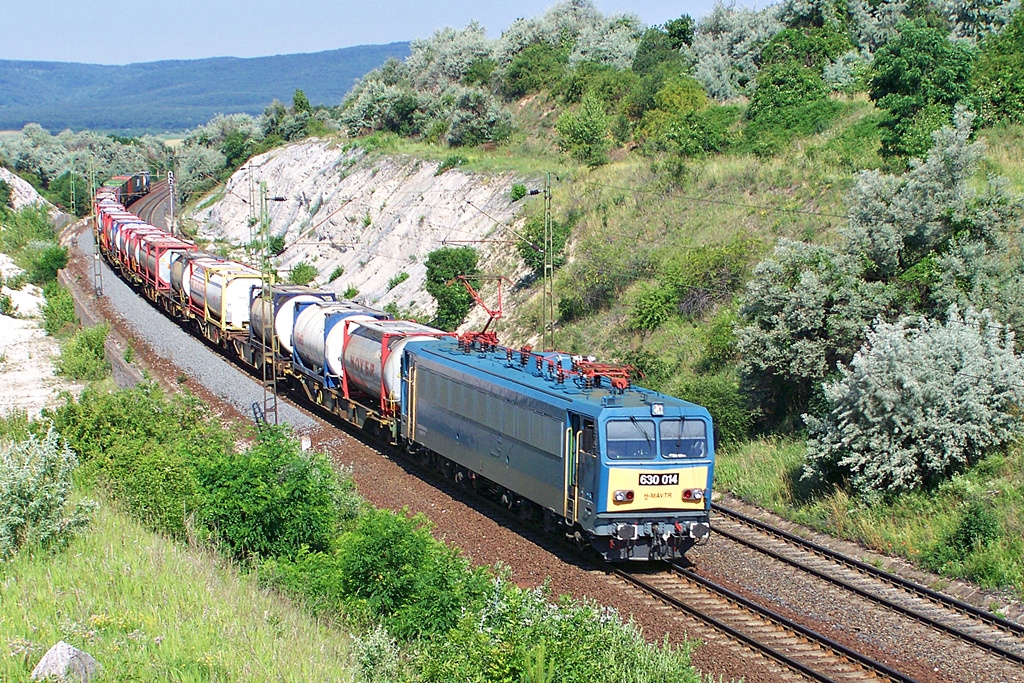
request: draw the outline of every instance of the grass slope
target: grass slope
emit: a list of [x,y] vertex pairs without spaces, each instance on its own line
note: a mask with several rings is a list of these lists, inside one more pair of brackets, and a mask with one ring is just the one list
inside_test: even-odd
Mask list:
[[93,527],[59,552],[24,552],[0,569],[0,680],[12,683],[26,680],[43,653],[60,639],[93,655],[105,667],[104,681],[172,680],[177,681],[207,681],[352,680],[346,635],[311,619],[298,607],[271,592],[258,589],[252,576],[244,576],[207,553],[195,551],[155,534],[104,504],[95,516]]

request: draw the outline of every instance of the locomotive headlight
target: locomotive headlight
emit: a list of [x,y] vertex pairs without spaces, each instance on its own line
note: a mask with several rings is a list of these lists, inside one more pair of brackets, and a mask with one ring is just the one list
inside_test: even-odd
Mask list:
[[657,417],[664,416],[664,403],[651,403],[651,415]]
[[613,494],[613,498],[614,502],[619,503],[628,503],[634,500],[634,490],[616,490]]

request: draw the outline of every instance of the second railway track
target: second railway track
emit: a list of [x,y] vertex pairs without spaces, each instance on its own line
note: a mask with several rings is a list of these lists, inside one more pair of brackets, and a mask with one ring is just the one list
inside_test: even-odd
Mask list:
[[778,528],[716,503],[717,520],[714,525],[716,534],[758,552],[795,570],[832,584],[895,613],[914,620],[934,630],[1017,665],[1024,666],[1024,626],[997,616],[934,590]]

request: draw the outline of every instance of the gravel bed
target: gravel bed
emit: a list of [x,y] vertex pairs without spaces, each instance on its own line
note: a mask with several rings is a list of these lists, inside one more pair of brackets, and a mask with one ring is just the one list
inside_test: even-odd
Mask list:
[[701,574],[774,609],[787,616],[849,646],[865,652],[876,659],[925,681],[961,681],[967,683],[990,683],[1024,680],[1024,672],[1018,667],[909,618],[896,615],[871,601],[852,594],[828,582],[783,567],[763,554],[723,537],[713,535],[709,544],[690,553],[689,557]]
[[[251,419],[253,403],[263,403],[263,388],[259,382],[213,352],[200,341],[186,332],[143,299],[122,281],[101,261],[104,302],[123,319],[132,336],[144,343],[169,367],[156,368],[167,374],[182,373],[201,383],[215,396]],[[307,414],[280,400],[278,404],[279,419],[302,433],[314,427],[314,421]],[[85,261],[81,267],[88,269],[94,248],[92,231],[86,230],[77,235],[76,246]]]

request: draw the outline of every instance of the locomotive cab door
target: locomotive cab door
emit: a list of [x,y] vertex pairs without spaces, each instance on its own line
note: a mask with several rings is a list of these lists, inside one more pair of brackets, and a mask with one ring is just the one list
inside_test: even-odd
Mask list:
[[593,516],[597,490],[599,462],[595,421],[590,417],[570,412],[569,445],[566,462],[567,466],[566,479],[566,520],[573,523],[580,521],[587,522]]

